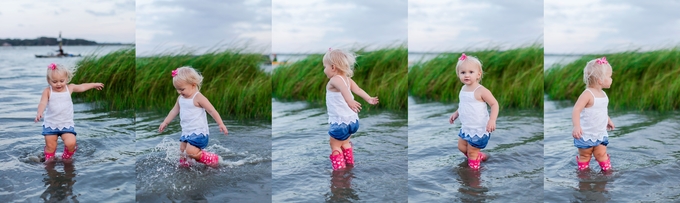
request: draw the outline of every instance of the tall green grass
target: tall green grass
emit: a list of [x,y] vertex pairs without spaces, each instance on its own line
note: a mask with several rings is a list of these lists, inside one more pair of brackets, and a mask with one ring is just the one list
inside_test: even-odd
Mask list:
[[583,81],[583,70],[587,62],[593,59],[605,56],[613,68],[612,78],[613,82],[609,90],[605,90],[609,98],[609,106],[618,109],[658,110],[663,111],[667,110],[680,109],[680,48],[674,48],[644,52],[634,51],[600,55],[588,55],[564,66],[555,66],[545,71],[545,92],[551,99],[576,101],[586,87]]
[[[380,102],[377,106],[373,107],[360,98],[356,97],[354,99],[362,103],[362,109],[367,109],[378,108],[396,110],[407,110],[407,50],[405,46],[401,45],[396,47],[388,47],[373,51],[366,51],[362,49],[355,51],[358,55],[354,73],[353,80],[371,96],[377,96]],[[329,80],[323,72],[322,58],[323,54],[313,54],[308,56],[304,59],[291,64],[282,65],[274,69],[272,79],[273,96],[276,98],[294,100],[305,100],[313,103],[320,104],[325,103],[326,85]]]
[[271,119],[271,75],[261,70],[262,58],[261,54],[242,53],[238,50],[225,50],[227,51],[208,53],[197,56],[187,53],[171,54],[137,58],[136,67],[136,80],[133,96],[137,99],[136,108],[141,109],[157,109],[168,111],[173,107],[179,95],[174,87],[172,82],[171,71],[182,66],[191,66],[201,73],[204,78],[200,92],[207,97],[223,118],[234,117],[240,119]]
[[70,83],[78,84],[83,83],[100,82],[104,84],[104,89],[101,91],[89,91],[84,93],[74,94],[74,97],[81,99],[86,102],[93,102],[104,109],[111,110],[124,110],[134,108],[136,99],[129,96],[132,92],[132,88],[135,82],[135,48],[124,48],[102,56],[87,56],[77,62],[73,78]]
[[[520,108],[543,108],[543,45],[531,45],[531,46],[503,51],[493,49],[473,52],[466,52],[466,55],[478,57],[483,65],[483,76],[481,84],[491,91],[501,107]],[[409,94],[420,99],[443,102],[458,102],[458,94],[463,85],[456,74],[455,67],[461,53],[443,53],[431,60],[414,64],[410,69],[408,75]]]

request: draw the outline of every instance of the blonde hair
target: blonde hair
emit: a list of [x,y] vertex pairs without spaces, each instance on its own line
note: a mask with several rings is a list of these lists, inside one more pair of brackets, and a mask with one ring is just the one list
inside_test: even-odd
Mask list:
[[182,81],[197,86],[199,90],[201,86],[203,78],[195,69],[189,66],[186,66],[178,68],[177,69],[173,71],[173,83],[175,83],[179,81]]
[[479,69],[481,76],[478,82],[481,82],[481,80],[483,77],[483,72],[482,65],[481,61],[477,58],[473,56],[468,56],[463,53],[463,57],[462,55],[457,62],[456,67],[456,75],[458,75],[460,66],[467,62],[469,63],[473,63],[479,67]]
[[348,52],[339,49],[329,50],[323,57],[323,64],[328,65],[333,65],[348,77],[353,77],[354,64],[356,63],[356,56],[354,53]]
[[605,77],[606,69],[607,67],[611,68],[611,65],[603,58],[594,59],[588,62],[585,67],[583,73],[583,80],[586,85],[586,87],[589,87],[593,84],[597,84],[598,80],[604,80],[606,76]]
[[58,74],[65,74],[67,78],[66,83],[69,83],[73,76],[73,74],[71,70],[60,64],[50,63],[52,64],[48,65],[46,77],[48,84],[51,79],[51,75],[55,73]]

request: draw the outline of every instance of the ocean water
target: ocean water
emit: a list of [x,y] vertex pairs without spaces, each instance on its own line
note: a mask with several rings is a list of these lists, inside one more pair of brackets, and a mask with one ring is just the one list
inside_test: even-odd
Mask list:
[[[220,132],[214,121],[209,115],[210,137],[209,144],[204,150],[214,153],[220,156],[219,166],[215,168],[209,167],[191,160],[192,166],[188,168],[179,166],[179,140],[181,129],[178,117],[171,123],[162,134],[156,131],[168,112],[141,112],[137,111],[136,162],[136,201],[141,202],[194,202],[198,201],[221,202],[227,200],[237,202],[271,202],[271,122],[263,120],[250,120],[246,121],[224,120],[229,132],[226,136]],[[221,115],[222,118],[228,118],[228,115]]]
[[456,121],[452,126],[448,121],[451,114],[457,110],[457,104],[445,104],[437,102],[430,102],[418,101],[409,96],[408,119],[409,128],[408,153],[408,163],[409,167],[408,176],[408,202],[543,202],[543,118],[541,110],[510,110],[502,109],[496,122],[497,128],[493,133],[486,148],[481,151],[490,156],[486,162],[482,162],[480,170],[473,170],[468,167],[467,159],[457,148],[458,133],[460,128],[460,121]]
[[614,131],[609,131],[609,144],[606,151],[610,156],[613,170],[606,173],[602,172],[597,162],[593,159],[590,163],[590,170],[583,172],[578,172],[575,158],[579,152],[573,145],[571,113],[573,108],[573,102],[567,101],[551,101],[546,98],[545,109],[545,151],[544,155],[545,171],[545,202],[680,202],[680,176],[678,172],[680,165],[680,130],[680,114],[676,112],[650,112],[609,110],[609,115],[616,127]]
[[328,129],[328,116],[325,107],[304,102],[284,102],[273,100],[272,141],[272,180],[273,202],[407,202],[407,148],[408,133],[406,112],[376,111],[359,113],[360,121],[360,130],[350,138],[353,145],[355,166],[349,170],[337,172],[333,172],[329,158],[330,152]]
[[[43,59],[35,58],[33,54],[43,54],[58,49],[55,47],[0,47],[0,85],[0,127],[0,163],[0,202],[133,202],[135,190],[134,183],[135,175],[134,166],[135,162],[134,141],[135,134],[134,123],[134,111],[104,111],[98,110],[88,103],[74,102],[74,119],[76,126],[78,150],[70,164],[60,160],[46,165],[39,161],[43,153],[44,139],[41,133],[41,122],[35,124],[34,120],[43,89],[48,86],[45,78],[47,65],[53,62],[73,67],[79,58],[53,58]],[[96,47],[92,46],[78,46],[76,47],[64,47],[65,52],[87,54],[105,54],[121,48],[120,46]],[[59,140],[57,150],[57,158],[63,151],[63,143]]]

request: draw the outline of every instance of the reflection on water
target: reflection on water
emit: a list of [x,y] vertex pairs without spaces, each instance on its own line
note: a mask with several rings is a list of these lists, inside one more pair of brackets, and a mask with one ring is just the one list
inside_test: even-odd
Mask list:
[[45,186],[47,186],[46,190],[39,196],[46,202],[54,202],[63,201],[67,199],[71,199],[70,201],[78,202],[76,198],[78,195],[73,195],[73,186],[77,180],[73,179],[76,177],[75,168],[72,162],[59,162],[63,164],[63,172],[60,172],[55,169],[55,167],[58,163],[56,161],[53,161],[45,163],[46,174],[45,172],[43,180]]
[[607,185],[610,181],[610,177],[612,171],[599,173],[589,168],[589,169],[577,172],[577,177],[579,181],[577,191],[574,195],[574,199],[585,202],[608,202],[611,198],[607,190]]
[[354,177],[354,173],[353,173],[351,168],[345,170],[332,171],[331,175],[331,180],[330,193],[325,195],[326,197],[326,202],[346,202],[351,200],[356,201],[360,200],[359,196],[356,191],[352,187],[351,182]]
[[[458,192],[472,196],[477,197],[484,197],[486,192],[490,190],[486,187],[482,186],[481,181],[482,181],[481,176],[481,169],[477,170],[473,169],[469,167],[467,161],[463,161],[456,167],[454,169],[458,176],[456,178],[458,182],[461,186],[458,188]],[[476,198],[472,201],[478,201],[481,199]],[[466,200],[464,198],[460,200]]]

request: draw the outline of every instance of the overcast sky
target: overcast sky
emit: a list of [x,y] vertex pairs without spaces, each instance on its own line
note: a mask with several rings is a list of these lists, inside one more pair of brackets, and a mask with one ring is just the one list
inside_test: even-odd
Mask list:
[[496,0],[408,0],[408,44],[409,52],[425,52],[462,51],[495,47],[512,48],[543,41],[543,0],[526,0],[518,1]]
[[82,0],[56,1],[34,0],[10,1],[3,0],[0,4],[0,38],[34,39],[42,36],[49,37],[58,37],[59,31],[62,31],[62,37],[71,39],[78,38],[100,42],[110,42],[133,43],[135,39],[135,0],[102,0],[98,1]]
[[407,0],[346,0],[342,1],[328,0],[272,0],[272,53],[321,53],[326,51],[329,47],[348,48],[364,46],[381,47],[398,44],[405,44],[408,37],[408,7]]
[[249,51],[262,52],[269,52],[271,45],[271,0],[203,0],[199,1],[145,0],[137,0],[137,55],[144,55],[152,53],[170,52],[180,50],[185,51],[190,49],[201,52],[214,48],[227,48],[237,46],[243,47],[247,43]]
[[627,0],[545,0],[545,53],[599,53],[616,52],[641,48],[645,50],[662,48],[680,45],[680,0],[657,0],[649,1]]

